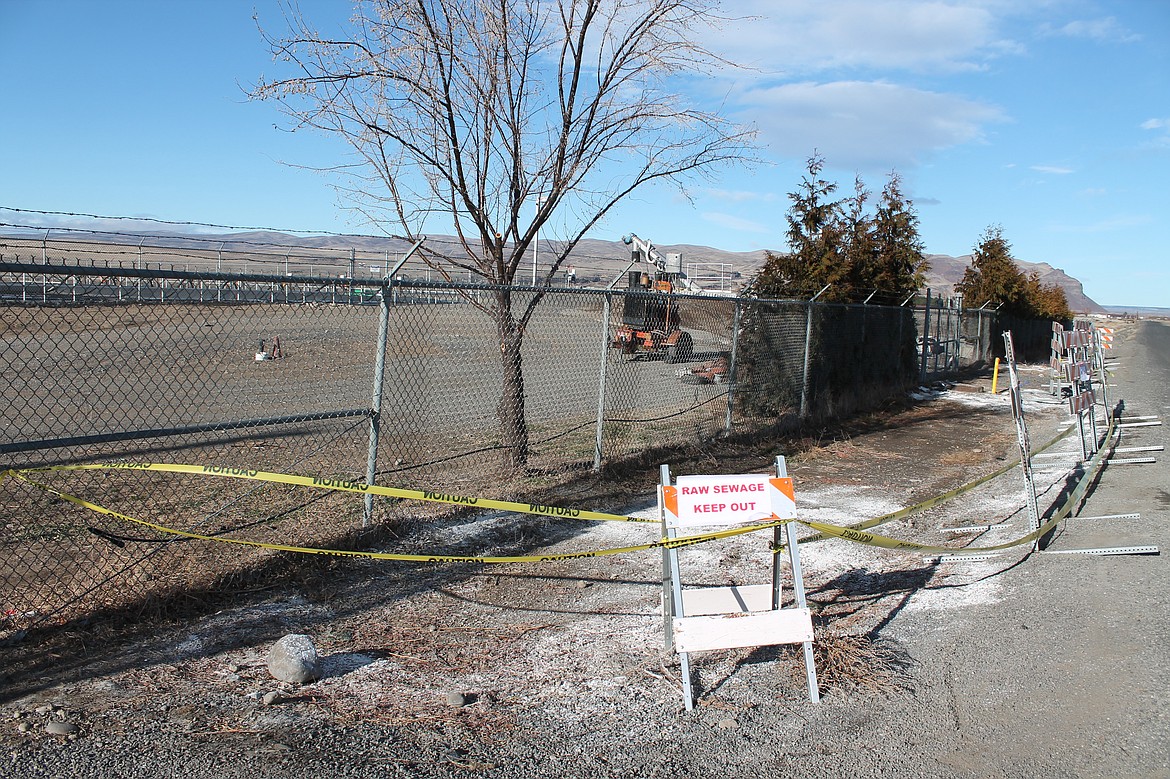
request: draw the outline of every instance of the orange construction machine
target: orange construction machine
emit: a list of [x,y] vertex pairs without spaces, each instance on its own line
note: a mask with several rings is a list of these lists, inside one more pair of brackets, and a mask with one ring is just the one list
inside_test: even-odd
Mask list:
[[[693,340],[691,334],[682,329],[678,298],[673,293],[680,291],[695,293],[700,291],[682,272],[680,254],[669,254],[664,257],[648,242],[632,234],[623,237],[623,243],[631,246],[632,258],[627,271],[628,289],[632,292],[646,294],[631,294],[626,296],[621,325],[616,330],[611,346],[630,356],[644,355],[664,357],[670,363],[689,361],[693,356]],[[647,270],[633,270],[635,264],[651,267]]]

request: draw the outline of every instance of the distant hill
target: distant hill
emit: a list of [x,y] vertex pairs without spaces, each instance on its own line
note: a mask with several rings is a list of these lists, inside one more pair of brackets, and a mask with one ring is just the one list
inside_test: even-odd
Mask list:
[[[691,275],[708,287],[718,278],[718,267],[723,264],[730,268],[732,278],[736,286],[742,285],[761,268],[765,261],[766,250],[747,252],[730,252],[708,247],[683,244],[655,245],[661,253],[682,253],[684,266],[693,265]],[[1064,290],[1070,306],[1075,313],[1104,313],[1105,309],[1086,295],[1081,282],[1046,263],[1034,263],[1018,260],[1017,264],[1025,274],[1030,274],[1035,270],[1043,284],[1056,284]],[[620,242],[584,240],[573,253],[572,259],[579,266],[603,268],[611,274],[620,272],[629,256],[629,248]],[[947,296],[952,295],[955,287],[972,261],[972,255],[957,257],[940,254],[927,254],[931,267],[925,284],[936,294]]]
[[[347,258],[356,256],[358,262],[372,268],[409,248],[409,243],[401,239],[370,236],[309,236],[263,231],[218,234],[200,233],[157,233],[149,241],[153,246],[173,248],[178,254],[157,258],[165,262],[187,261],[184,251],[235,255],[287,257],[290,249],[306,250],[323,258],[332,257],[337,267],[348,268]],[[731,292],[739,289],[764,265],[766,251],[736,252],[689,244],[654,244],[661,253],[681,253],[684,270],[705,289]],[[608,284],[627,267],[631,251],[623,242],[584,238],[574,249],[565,265],[573,265],[580,284]],[[1035,269],[1043,283],[1062,286],[1072,309],[1079,313],[1106,313],[1106,309],[1085,295],[1080,281],[1047,264],[1018,261],[1020,268],[1029,275]],[[971,255],[956,257],[940,254],[928,254],[931,269],[927,275],[927,286],[936,294],[949,296],[971,261]],[[51,241],[63,257],[81,252],[77,247],[87,244],[135,246],[142,241],[142,234],[124,235],[75,231],[66,236],[55,236]],[[457,240],[451,236],[427,236],[427,246],[444,254],[461,254]],[[555,249],[555,242],[542,239],[535,259],[544,271]],[[43,242],[38,238],[4,238],[4,246],[39,250]],[[528,268],[522,265],[517,277],[518,283],[530,278]],[[315,269],[322,270],[322,260],[317,260]],[[415,275],[409,265],[403,272]]]
[[1109,314],[1117,316],[1134,316],[1141,317],[1170,319],[1170,308],[1160,307],[1145,307],[1123,306],[1106,305],[1102,307]]
[[[699,245],[655,245],[662,253],[677,252],[683,254],[683,264],[706,265],[693,275],[706,286],[714,279],[714,266],[725,263],[733,269],[737,286],[744,283],[761,268],[765,261],[766,252],[762,250],[751,252],[729,252]],[[1037,272],[1042,283],[1059,285],[1064,290],[1070,306],[1075,313],[1104,313],[1105,309],[1086,295],[1080,281],[1045,263],[1034,263],[1018,260],[1017,264],[1026,275]],[[955,287],[972,261],[972,255],[957,257],[940,254],[927,254],[931,267],[925,283],[934,293],[946,296],[952,295]],[[616,258],[605,265],[614,272],[620,271],[628,257],[629,249],[619,242],[588,240],[582,242],[573,256],[606,257]]]
[[[1057,284],[1064,290],[1070,307],[1075,313],[1105,313],[1106,309],[1085,295],[1082,283],[1061,270],[1045,263],[1033,263],[1017,259],[1017,264],[1026,275],[1036,271],[1042,284]],[[927,276],[927,285],[933,292],[945,295],[953,294],[954,287],[962,278],[964,272],[973,259],[972,255],[957,257],[939,254],[928,254],[927,258],[932,266]]]

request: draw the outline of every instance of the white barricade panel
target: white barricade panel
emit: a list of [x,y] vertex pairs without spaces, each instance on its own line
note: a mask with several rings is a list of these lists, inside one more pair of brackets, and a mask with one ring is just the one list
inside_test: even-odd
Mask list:
[[811,642],[813,638],[811,611],[807,608],[793,608],[788,609],[742,614],[682,617],[673,619],[674,640],[676,648],[679,653],[782,644]]
[[771,584],[721,587],[707,587],[682,590],[683,614],[690,616],[743,613],[772,610],[773,587]]
[[791,519],[796,517],[794,490],[791,478],[781,478],[758,474],[741,475],[695,476],[679,476],[675,486],[663,486],[663,499],[667,526],[675,528],[691,528],[743,524],[774,519]]

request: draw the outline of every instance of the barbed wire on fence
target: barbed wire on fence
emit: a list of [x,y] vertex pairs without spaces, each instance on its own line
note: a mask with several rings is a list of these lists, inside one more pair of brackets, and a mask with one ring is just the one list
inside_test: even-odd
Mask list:
[[[406,237],[388,234],[379,235],[218,224],[209,222],[165,220],[144,217],[108,216],[66,211],[42,211],[0,205],[0,210],[27,215],[189,227],[203,227],[245,232],[285,233],[304,239],[319,236],[348,240],[350,245],[344,246],[268,241],[228,235],[199,235],[167,234],[15,222],[0,222],[0,228],[44,234],[28,236],[19,240],[39,242],[46,254],[52,232],[78,236],[77,242],[91,244],[81,251],[93,257],[121,257],[141,261],[143,248],[152,256],[189,264],[208,261],[210,251],[221,257],[226,253],[229,261],[241,261],[283,268],[286,276],[294,263],[301,270],[305,264],[327,265],[326,259],[350,277],[358,276],[351,264],[359,261],[388,273],[392,263],[391,254],[397,259],[413,243]],[[613,281],[614,265],[623,261],[621,257],[594,253],[575,246],[564,263],[574,266],[573,278],[583,283]],[[449,236],[434,236],[427,239],[428,250],[433,254],[432,267],[417,259],[400,272],[422,274],[442,268],[444,263],[456,264],[464,254],[457,239]],[[858,287],[838,291],[847,302],[881,305],[906,305],[905,295],[888,290]],[[728,279],[721,272],[718,282],[723,292],[747,281],[748,273],[732,273]],[[786,297],[797,300],[812,299],[819,290],[794,286]],[[98,237],[116,243],[139,241],[120,250],[104,247],[97,242],[79,240],[85,236]],[[537,253],[555,256],[560,242],[547,239],[537,242]],[[357,245],[365,240],[394,244],[377,248]],[[569,282],[568,268],[562,267],[557,278]],[[198,244],[185,250],[164,243]],[[20,245],[5,243],[0,231],[0,250]],[[474,272],[464,268],[468,274],[466,281],[476,281]]]

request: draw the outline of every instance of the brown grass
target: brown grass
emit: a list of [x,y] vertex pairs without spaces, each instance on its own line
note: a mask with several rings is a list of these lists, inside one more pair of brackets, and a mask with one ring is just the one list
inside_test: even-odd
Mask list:
[[[904,689],[908,678],[907,658],[890,646],[867,636],[854,636],[825,632],[817,635],[813,645],[819,687],[822,691],[834,689],[880,693],[896,692]],[[793,679],[803,682],[805,670],[803,660],[789,664]],[[801,654],[793,652],[793,658],[803,658]]]

